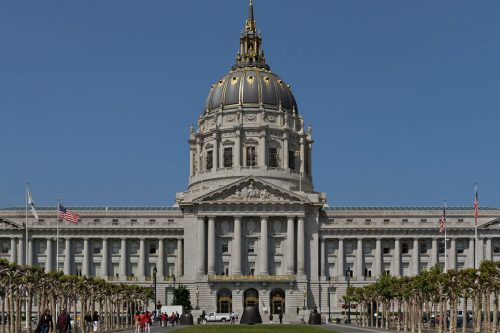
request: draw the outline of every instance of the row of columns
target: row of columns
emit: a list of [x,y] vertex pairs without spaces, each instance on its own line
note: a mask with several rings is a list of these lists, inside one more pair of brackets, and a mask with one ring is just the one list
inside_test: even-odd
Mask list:
[[[25,260],[24,239],[11,238],[11,246],[10,261],[24,266]],[[101,277],[105,277],[110,276],[110,256],[108,238],[102,238],[101,261]],[[71,274],[72,260],[72,238],[65,238],[65,247],[63,253],[59,252],[59,255],[64,254],[63,265],[63,272],[68,275]],[[119,271],[120,276],[129,276],[127,268],[128,263],[127,242],[127,238],[122,238],[121,241]],[[45,267],[45,271],[49,272],[56,268],[57,260],[54,249],[54,243],[53,239],[47,239],[47,251]],[[82,263],[82,275],[90,276],[90,259],[89,238],[83,238]],[[146,259],[145,238],[141,238],[139,246],[139,257],[138,259],[139,277],[145,277]],[[156,264],[158,273],[157,276],[165,276],[164,265],[165,250],[164,242],[168,239],[159,239],[157,257],[164,260],[158,260]],[[177,242],[176,276],[182,276],[184,271],[183,258],[183,240],[179,238]],[[33,239],[30,238],[28,242],[28,265],[33,265]]]
[[[208,217],[207,255],[205,252],[205,217],[199,217],[197,229],[198,249],[198,256],[197,269],[198,273],[202,275],[206,272],[210,275],[216,274],[216,256],[215,217]],[[234,225],[234,229],[231,255],[232,269],[232,275],[242,275],[242,258],[241,254],[242,242],[242,216],[235,216],[233,221]],[[258,275],[269,275],[269,236],[268,229],[269,225],[267,216],[260,217],[260,245],[258,257],[259,262]],[[295,273],[295,217],[287,217],[287,238],[286,273],[290,275]],[[305,229],[303,217],[298,217],[297,222],[297,274],[305,274]],[[207,268],[205,271],[205,259],[207,256]]]
[[[373,263],[374,276],[377,277],[381,275],[383,268],[382,238],[375,239],[375,247]],[[492,260],[492,243],[491,238],[480,238],[478,241],[478,261],[487,260]],[[416,275],[419,273],[420,249],[420,240],[417,238],[413,238],[413,246],[410,252],[411,258],[410,275]],[[391,275],[401,276],[401,240],[395,237],[394,241],[393,262]],[[364,277],[363,264],[363,239],[357,239],[356,257],[355,258],[356,275],[359,279]],[[341,258],[337,262],[337,276],[345,276],[346,272],[344,258],[344,239],[340,238],[338,244],[337,258]],[[447,251],[448,269],[456,269],[457,258],[456,255],[456,238],[449,238],[449,247]],[[438,263],[440,257],[438,245],[438,239],[433,238],[430,256],[430,264],[432,266]],[[467,267],[474,267],[475,257],[475,239],[469,239],[469,245],[466,264]],[[321,276],[326,276],[325,241],[323,237],[320,242],[321,266],[320,272]],[[486,247],[483,255],[483,248],[486,241]]]

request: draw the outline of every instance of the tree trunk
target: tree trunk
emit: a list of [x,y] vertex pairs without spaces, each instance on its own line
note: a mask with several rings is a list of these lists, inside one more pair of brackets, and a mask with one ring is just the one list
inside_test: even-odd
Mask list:
[[467,290],[463,290],[463,318],[462,333],[466,333],[467,326],[468,312],[468,308],[467,304],[468,300],[467,294]]

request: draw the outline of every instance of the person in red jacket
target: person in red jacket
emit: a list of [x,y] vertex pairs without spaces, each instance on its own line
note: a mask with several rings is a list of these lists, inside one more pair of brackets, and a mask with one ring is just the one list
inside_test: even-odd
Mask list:
[[167,316],[167,315],[165,312],[161,314],[161,326],[163,327],[165,326],[168,319]]

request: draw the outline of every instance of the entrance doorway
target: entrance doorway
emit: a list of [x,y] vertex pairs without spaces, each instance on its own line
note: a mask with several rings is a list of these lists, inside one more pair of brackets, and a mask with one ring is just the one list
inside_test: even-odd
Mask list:
[[253,289],[247,289],[244,293],[244,307],[251,306],[257,306],[258,308],[259,302],[259,296],[258,291],[252,288]]
[[274,289],[270,294],[270,300],[271,310],[273,314],[277,314],[284,313],[285,311],[285,292],[281,289]]
[[220,313],[228,313],[232,312],[232,294],[230,290],[226,289],[222,289],[217,292],[217,312]]

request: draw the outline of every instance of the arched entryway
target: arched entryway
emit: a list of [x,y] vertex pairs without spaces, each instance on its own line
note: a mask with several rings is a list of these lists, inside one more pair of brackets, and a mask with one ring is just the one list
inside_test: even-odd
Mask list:
[[285,311],[285,292],[281,289],[274,289],[270,294],[270,302],[271,312],[274,314],[284,313]]
[[258,291],[252,288],[251,289],[247,289],[244,293],[243,303],[244,307],[251,306],[259,306],[259,296]]
[[222,289],[217,292],[217,312],[220,313],[228,313],[232,312],[232,294],[230,290],[228,289]]

